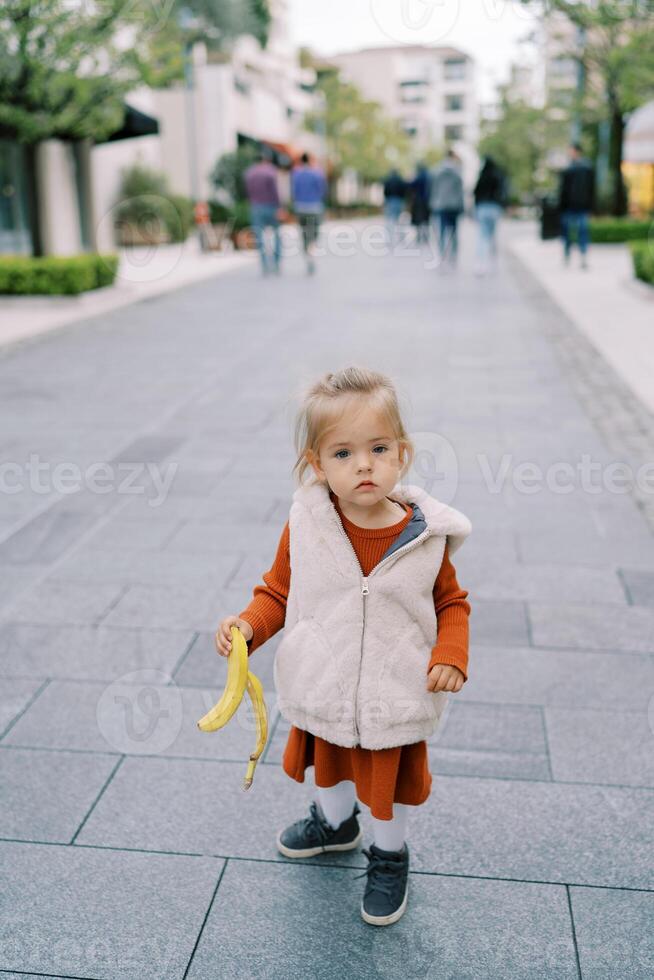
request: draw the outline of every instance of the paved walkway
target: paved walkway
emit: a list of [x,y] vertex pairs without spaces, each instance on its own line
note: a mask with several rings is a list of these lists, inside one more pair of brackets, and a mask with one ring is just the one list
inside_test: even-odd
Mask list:
[[634,278],[631,252],[626,244],[590,245],[588,270],[581,269],[577,250],[573,249],[569,268],[563,268],[561,241],[557,240],[540,241],[534,222],[515,223],[505,226],[508,246],[537,279],[571,319],[650,411],[654,411],[654,288]]
[[[5,482],[25,489],[1,495],[0,554],[3,604],[0,609],[3,925],[0,931],[0,975],[138,980],[314,978],[648,978],[652,976],[652,811],[654,776],[654,540],[641,510],[609,467],[624,457],[607,443],[576,388],[577,362],[562,357],[562,314],[514,258],[502,254],[498,278],[474,279],[468,235],[458,273],[429,269],[429,255],[385,254],[358,230],[352,246],[334,241],[315,278],[304,278],[298,257],[289,260],[281,279],[260,280],[253,266],[96,319],[8,353],[0,360],[1,449]],[[360,917],[362,853],[290,862],[275,851],[275,831],[306,812],[313,785],[290,782],[279,767],[287,730],[276,714],[271,668],[278,636],[252,657],[263,680],[275,729],[249,795],[240,788],[255,734],[246,708],[219,734],[200,733],[195,724],[221,691],[226,667],[212,650],[212,632],[221,616],[241,609],[272,559],[291,496],[293,398],[317,373],[352,362],[372,365],[395,376],[420,454],[411,478],[469,515],[474,531],[454,560],[472,605],[470,679],[450,701],[446,722],[431,742],[432,795],[410,818],[411,890],[407,914],[391,928],[368,927]],[[364,807],[366,843],[372,826]]]

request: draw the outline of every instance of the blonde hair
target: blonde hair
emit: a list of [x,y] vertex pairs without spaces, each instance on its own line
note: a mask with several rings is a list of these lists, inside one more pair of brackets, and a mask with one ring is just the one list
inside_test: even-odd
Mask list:
[[[338,425],[346,412],[366,407],[375,407],[389,424],[396,440],[400,443],[400,457],[404,457],[399,476],[404,475],[413,462],[415,450],[402,419],[395,386],[390,377],[370,369],[354,366],[350,366],[334,373],[328,372],[305,390],[296,418],[294,440],[297,453],[297,459],[292,470],[301,486],[306,471],[312,467],[307,454],[318,457],[320,446],[325,436]],[[315,477],[313,483],[319,482]]]

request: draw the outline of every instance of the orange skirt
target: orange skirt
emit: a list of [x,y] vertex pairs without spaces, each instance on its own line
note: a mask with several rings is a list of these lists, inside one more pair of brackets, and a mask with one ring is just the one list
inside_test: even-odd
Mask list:
[[422,804],[430,795],[432,779],[428,764],[427,744],[425,740],[416,743],[378,750],[365,749],[358,746],[350,748],[336,745],[292,725],[283,756],[282,767],[288,776],[299,782],[305,782],[305,768],[315,765],[315,785],[322,787],[330,787],[343,780],[354,781],[358,800],[370,808],[372,816],[385,821],[393,818],[392,802],[414,805]]

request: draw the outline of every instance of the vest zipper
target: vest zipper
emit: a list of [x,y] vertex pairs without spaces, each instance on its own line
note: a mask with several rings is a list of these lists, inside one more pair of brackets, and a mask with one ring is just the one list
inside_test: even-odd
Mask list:
[[340,529],[354,555],[355,561],[359,569],[361,577],[361,591],[363,608],[362,613],[363,619],[358,677],[354,698],[354,723],[357,746],[359,742],[359,731],[357,713],[357,698],[361,674],[366,614],[366,597],[369,593],[368,578],[374,574],[385,562],[415,545],[430,533],[428,527],[419,535],[385,558],[372,569],[368,576],[364,576],[357,554],[345,530],[337,511],[335,510],[335,515]]

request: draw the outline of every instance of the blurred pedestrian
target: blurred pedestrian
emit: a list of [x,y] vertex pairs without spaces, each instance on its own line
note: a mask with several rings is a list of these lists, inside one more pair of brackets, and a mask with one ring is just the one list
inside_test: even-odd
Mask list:
[[[279,229],[279,221],[280,201],[277,170],[270,158],[269,152],[262,148],[258,153],[256,161],[245,171],[244,181],[250,206],[250,216],[261,260],[262,273],[265,277],[271,270],[277,275],[281,270],[281,241]],[[273,247],[272,256],[267,252],[265,230],[271,227],[273,235]]]
[[459,216],[464,210],[464,192],[459,159],[450,147],[443,161],[432,170],[430,176],[430,211],[439,224],[438,241],[441,260],[448,258],[452,266],[456,263],[458,252],[458,232],[457,228]]
[[430,189],[429,172],[424,164],[420,163],[417,167],[415,176],[410,186],[411,196],[411,220],[416,232],[416,239],[417,243],[429,242],[429,226],[430,216],[429,197]]
[[291,175],[291,193],[294,212],[297,214],[302,236],[303,247],[308,274],[313,274],[315,270],[313,247],[317,239],[321,220],[324,210],[324,204],[327,188],[327,181],[321,168],[311,162],[309,153],[302,153],[300,164],[293,168]]
[[561,214],[561,227],[564,249],[564,262],[569,264],[573,230],[576,230],[577,241],[581,255],[581,267],[586,269],[589,237],[589,218],[595,203],[595,175],[591,163],[583,157],[580,145],[575,143],[569,147],[570,164],[560,174],[559,195],[559,207]]
[[395,240],[397,225],[404,208],[407,187],[406,183],[396,168],[392,168],[385,179],[383,187],[384,193],[384,212],[391,245]]
[[506,177],[504,172],[490,155],[486,155],[473,191],[476,217],[478,223],[477,258],[476,273],[483,276],[488,270],[491,255],[494,264],[497,256],[496,234],[497,224],[506,202]]

